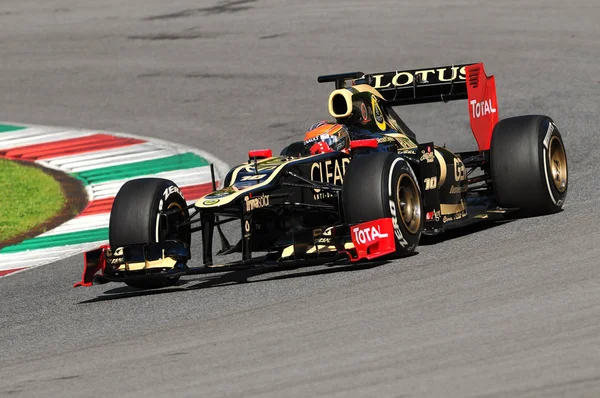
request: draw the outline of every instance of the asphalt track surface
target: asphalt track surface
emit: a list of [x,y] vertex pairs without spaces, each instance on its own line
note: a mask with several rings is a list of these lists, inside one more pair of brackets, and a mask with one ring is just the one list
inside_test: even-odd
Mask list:
[[[564,211],[553,216],[526,219],[441,237],[435,244],[422,245],[417,256],[389,263],[357,267],[324,267],[276,272],[189,278],[176,288],[140,293],[116,284],[72,289],[81,272],[81,255],[0,280],[0,396],[84,396],[159,397],[163,396],[260,397],[356,396],[387,397],[600,397],[600,203],[597,177],[600,170],[598,98],[600,91],[600,8],[597,1],[353,1],[157,1],[3,0],[0,6],[0,120],[110,130],[163,138],[208,150],[232,165],[245,158],[247,148],[280,147],[301,135],[312,122],[327,118],[326,101],[331,86],[316,84],[316,75],[356,70],[374,72],[484,60],[487,72],[496,75],[501,117],[541,113],[553,116],[562,132],[569,156],[570,186]],[[421,137],[460,150],[476,147],[468,129],[467,103],[407,107],[398,111]]]

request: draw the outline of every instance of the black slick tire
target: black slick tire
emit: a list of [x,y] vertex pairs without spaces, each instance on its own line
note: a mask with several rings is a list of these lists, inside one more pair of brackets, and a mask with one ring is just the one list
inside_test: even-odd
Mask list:
[[541,215],[554,213],[562,209],[566,196],[568,187],[568,172],[566,152],[559,130],[550,117],[540,115],[526,115],[502,120],[497,123],[493,131],[490,153],[491,172],[495,195],[499,206],[507,208],[520,208],[525,215]]
[[401,256],[411,254],[417,247],[423,228],[423,203],[419,186],[417,179],[409,163],[399,155],[387,152],[377,152],[356,156],[350,163],[345,173],[342,196],[344,215],[347,223],[357,223],[382,218],[393,218],[396,246],[396,255]]
[[[182,220],[188,216],[187,204],[181,192],[175,183],[169,180],[157,178],[143,178],[128,181],[121,188],[115,198],[110,216],[109,227],[109,243],[112,250],[129,245],[162,242],[168,239],[177,239],[189,245],[191,240],[191,234],[189,226],[174,231],[172,227],[173,223]],[[146,279],[125,282],[130,286],[142,289],[160,288],[173,285],[178,282],[179,277],[155,277]],[[174,220],[165,221],[163,217],[159,217],[160,211],[177,208],[182,210]],[[172,224],[168,229],[167,224]]]

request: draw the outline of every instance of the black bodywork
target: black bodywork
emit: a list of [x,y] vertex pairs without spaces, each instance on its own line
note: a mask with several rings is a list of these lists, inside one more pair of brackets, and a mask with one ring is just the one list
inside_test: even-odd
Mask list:
[[[108,263],[103,268],[103,275],[95,277],[97,282],[121,281],[167,275],[176,276],[291,263],[304,264],[356,260],[356,256],[344,246],[350,239],[349,225],[345,219],[341,194],[346,166],[356,157],[373,152],[393,152],[404,158],[414,171],[422,193],[424,217],[423,234],[434,234],[481,219],[497,218],[507,211],[496,206],[489,169],[489,150],[455,153],[431,142],[418,144],[415,135],[393,110],[393,106],[408,104],[465,99],[467,94],[463,65],[439,68],[424,81],[417,71],[406,71],[404,76],[412,76],[412,82],[402,87],[390,83],[399,80],[399,72],[366,75],[359,72],[319,77],[319,82],[335,82],[337,90],[349,90],[351,98],[348,102],[348,116],[336,117],[336,122],[345,125],[354,144],[348,154],[337,151],[313,155],[302,152],[301,143],[294,143],[284,149],[281,156],[251,153],[247,161],[231,169],[222,183],[223,188],[217,189],[213,172],[214,192],[207,194],[186,210],[190,213],[184,222],[175,223],[171,221],[177,209],[162,212],[167,226],[166,240],[160,243],[126,247],[117,253],[107,249],[88,253],[85,261],[91,264]],[[190,268],[187,263],[191,256],[188,246],[177,240],[178,232],[186,230],[202,233],[202,267]],[[175,266],[134,272],[121,271],[117,266],[129,262],[154,260],[171,256],[177,260]],[[221,241],[220,254],[241,253],[241,261],[225,264],[215,264],[213,249],[215,233]],[[232,245],[222,232],[220,226],[232,222],[238,223],[242,240]],[[332,101],[333,113],[337,112],[335,97]],[[376,88],[381,95],[377,96],[369,87]],[[261,252],[261,257],[253,258],[256,252]]]

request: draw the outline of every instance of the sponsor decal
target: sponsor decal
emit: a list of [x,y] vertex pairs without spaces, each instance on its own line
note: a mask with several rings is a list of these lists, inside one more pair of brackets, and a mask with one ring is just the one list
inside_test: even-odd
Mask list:
[[463,210],[461,211],[451,215],[445,215],[442,220],[443,222],[444,223],[445,223],[458,220],[464,218],[467,214],[466,210]]
[[[328,198],[331,198],[335,196],[333,193],[329,192],[321,192],[319,189],[318,191],[320,192],[314,193],[313,198],[315,200],[320,200]],[[315,191],[317,191],[316,189]]]
[[400,151],[399,152],[404,154],[411,155],[416,155],[416,150],[413,148],[409,149],[400,149]]
[[[389,207],[395,236],[397,241],[401,246],[405,248],[409,244],[403,236],[398,221],[398,217],[392,189],[392,181],[393,171],[396,163],[403,159],[397,157],[393,162],[390,168],[389,174],[388,189]],[[409,171],[414,181],[418,181],[412,169],[409,166]],[[407,249],[407,250],[411,250],[412,246]],[[417,185],[417,189],[419,189],[418,184]]]
[[249,221],[250,220],[245,220],[244,225],[244,229],[243,238],[246,239],[250,239],[251,235],[251,225]]
[[407,149],[411,149],[416,147],[416,146],[413,141],[411,141],[408,137],[404,137],[402,138],[401,137],[397,138],[397,140],[400,144],[402,148]]
[[180,190],[177,186],[173,185],[165,189],[165,190],[163,193],[163,199],[166,200],[172,193],[176,193],[180,195],[179,196],[183,197],[183,196]]
[[[310,144],[315,143],[321,140],[321,136],[323,135],[319,135],[312,137],[304,141],[304,145],[307,146]],[[326,134],[325,135],[326,137]]]
[[286,162],[286,160],[277,157],[271,158],[258,162],[257,166],[255,171],[254,162],[247,165],[242,168],[244,171],[253,173],[258,170],[259,171],[264,171],[273,170],[280,166],[281,164]]
[[208,199],[203,201],[203,205],[213,205],[218,203],[219,201],[219,199]]
[[[394,235],[392,222],[390,218],[384,218],[366,222],[351,226],[350,231],[350,236],[352,241],[349,245],[353,245],[358,259],[362,258],[373,259],[387,254],[392,253],[396,250],[396,244],[394,240]],[[347,244],[343,247],[348,248]]]
[[183,198],[183,196],[180,190],[177,186],[173,185],[165,189],[161,198],[158,205],[158,211],[162,211],[166,200],[171,194],[176,193],[182,198]]
[[497,110],[493,107],[491,98],[480,102],[475,101],[477,100],[472,100],[469,102],[471,106],[472,114],[472,118],[477,118],[489,115],[497,112]]
[[434,152],[432,152],[430,147],[428,147],[427,150],[421,150],[421,154],[420,161],[425,161],[426,163],[430,163],[434,162],[435,157]]
[[247,212],[269,206],[270,201],[269,196],[270,195],[262,195],[262,196],[251,198],[247,196],[244,198],[245,202],[245,208]]
[[370,120],[368,116],[368,113],[367,108],[365,104],[361,102],[361,112],[362,122],[365,123],[369,122]]
[[[382,89],[392,87],[402,87],[411,85],[416,81],[420,84],[425,84],[449,82],[458,80],[462,81],[466,80],[466,73],[465,66],[450,66],[441,68],[410,71],[399,71],[395,73],[393,77],[389,80],[390,74],[381,74],[373,75],[374,83],[373,87],[377,89]],[[386,81],[384,83],[384,77]]]
[[461,160],[455,157],[454,160],[454,171],[455,181],[462,181],[466,179],[466,170],[464,165]]
[[385,134],[385,137],[389,137],[393,139],[398,143],[402,150],[403,149],[413,149],[417,147],[415,143],[409,138],[405,135],[401,133],[388,133],[390,134]]
[[315,239],[314,243],[315,245],[318,244],[329,245],[331,244],[333,239],[331,236],[327,237],[323,237],[323,236],[316,239]]
[[229,186],[220,190],[215,191],[205,196],[205,199],[209,199],[222,198],[233,194],[240,190],[239,189],[233,186]]
[[[346,167],[350,162],[350,158],[343,158],[339,159],[333,159],[320,162],[316,162],[311,165],[311,180],[337,185],[342,185],[344,181],[344,176],[346,171]],[[323,195],[320,189],[314,189],[314,199],[321,199],[325,197],[331,197],[331,193],[327,192],[327,196],[320,196],[319,194]]]
[[544,139],[543,142],[544,147],[548,149],[550,139],[552,134],[554,130],[554,124],[551,122],[550,122]]
[[398,223],[398,219],[397,215],[396,206],[393,200],[391,199],[390,198],[389,203],[390,212],[392,216],[392,222],[395,236],[399,244],[403,247],[404,247],[408,246],[408,242],[405,239],[402,234],[402,232]]
[[415,148],[415,144],[407,137],[403,136],[399,134],[392,135],[385,135],[376,139],[380,143],[395,143],[399,145],[401,149],[411,149]]
[[468,189],[468,185],[454,185],[450,187],[449,194],[459,194],[467,191]]
[[380,107],[376,96],[372,94],[372,109],[374,117],[375,120],[377,125],[380,130],[385,131],[387,127],[386,124],[383,114]]
[[425,190],[431,190],[437,188],[437,178],[435,175],[434,177],[426,178],[424,180],[425,186]]
[[374,243],[381,238],[387,238],[389,234],[385,233],[381,233],[381,227],[376,225],[372,225],[374,226],[364,228],[356,227],[352,229],[353,234],[356,241],[362,244],[369,244]]
[[437,222],[440,220],[441,216],[441,211],[437,210],[429,212],[426,213],[426,221],[433,221]]

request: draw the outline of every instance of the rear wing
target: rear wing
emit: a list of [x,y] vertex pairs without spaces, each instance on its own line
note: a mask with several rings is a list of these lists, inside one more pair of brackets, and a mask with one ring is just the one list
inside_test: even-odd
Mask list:
[[[318,82],[336,82],[336,89],[358,84],[367,84],[378,90],[389,105],[396,106],[455,100],[462,99],[467,99],[466,68],[469,64],[456,65],[400,71],[366,74],[355,72],[323,76],[318,76]],[[351,85],[346,83],[351,80]]]
[[498,120],[495,80],[493,76],[488,77],[485,73],[483,63],[473,63],[409,70],[367,74],[360,72],[354,72],[331,75],[319,76],[318,83],[335,82],[336,89],[362,84],[366,84],[376,89],[386,101],[388,106],[397,106],[468,99],[470,124],[480,150],[489,150],[493,128]]

